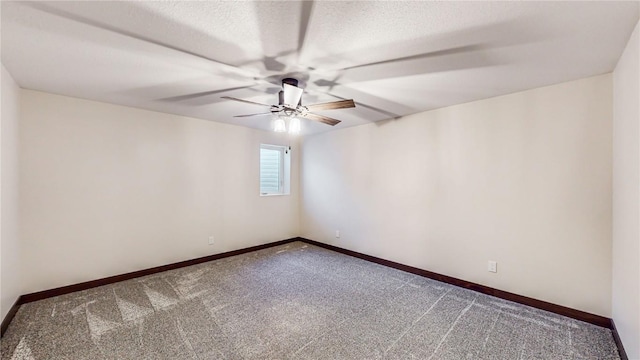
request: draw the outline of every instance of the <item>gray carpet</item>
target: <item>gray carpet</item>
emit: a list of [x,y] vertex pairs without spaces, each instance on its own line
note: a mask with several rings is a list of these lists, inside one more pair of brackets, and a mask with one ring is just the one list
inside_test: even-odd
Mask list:
[[619,359],[610,330],[434,281],[295,241],[290,244],[23,305],[1,341],[2,359],[372,359]]

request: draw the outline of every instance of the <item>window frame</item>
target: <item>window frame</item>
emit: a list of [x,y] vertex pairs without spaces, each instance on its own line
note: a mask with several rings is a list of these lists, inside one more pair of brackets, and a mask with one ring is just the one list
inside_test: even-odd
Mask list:
[[[260,144],[259,161],[259,192],[260,196],[274,196],[289,195],[290,167],[290,150],[287,146],[268,144]],[[261,185],[262,173],[262,149],[269,150],[278,151],[279,155],[278,184],[278,192],[263,192],[263,189]]]

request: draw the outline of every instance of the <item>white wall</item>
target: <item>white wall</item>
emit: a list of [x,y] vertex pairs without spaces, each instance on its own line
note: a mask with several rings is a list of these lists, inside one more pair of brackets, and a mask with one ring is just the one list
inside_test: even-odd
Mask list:
[[[307,137],[303,141],[301,178],[302,196],[302,233],[304,237],[519,294],[608,317],[611,313],[611,264],[612,80],[610,74],[598,76],[417,114],[396,120],[354,127]],[[487,260],[498,261],[498,274],[487,272]],[[341,239],[334,238],[335,230],[341,230]]]
[[1,140],[0,152],[1,156],[0,177],[0,196],[1,200],[0,215],[0,265],[0,279],[1,283],[0,290],[0,320],[2,320],[21,294],[20,245],[18,231],[18,189],[19,185],[18,178],[18,129],[20,89],[3,65],[0,76],[1,88],[1,111],[0,128]]
[[629,359],[640,359],[640,88],[640,44],[639,25],[637,25],[613,74],[613,111],[614,115],[613,130],[613,264],[612,315]]
[[[292,195],[288,196],[259,197],[259,143],[287,144],[288,139],[279,134],[230,125],[26,90],[22,91],[21,157],[21,223],[23,254],[24,293],[46,289],[284,239],[299,236],[298,145],[293,143]],[[209,233],[215,235],[216,245],[207,245]]]

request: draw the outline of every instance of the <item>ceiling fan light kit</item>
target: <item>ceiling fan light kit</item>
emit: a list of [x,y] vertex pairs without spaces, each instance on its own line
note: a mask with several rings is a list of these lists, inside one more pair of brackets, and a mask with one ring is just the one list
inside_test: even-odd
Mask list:
[[301,130],[301,118],[317,121],[331,126],[335,126],[342,121],[325,116],[313,113],[312,112],[318,111],[349,108],[355,108],[355,103],[352,99],[311,105],[307,106],[302,106],[302,96],[304,89],[298,86],[298,80],[293,78],[284,78],[282,81],[282,89],[278,94],[278,105],[271,105],[225,96],[221,98],[269,108],[270,112],[244,115],[237,115],[233,117],[247,117],[268,115],[271,114],[277,116],[273,121],[273,130],[276,132],[286,132],[287,128],[284,117],[289,120],[289,134],[298,134]]
[[289,126],[289,133],[292,134],[299,134],[301,130],[301,123],[299,118],[295,117],[294,117],[290,119]]
[[282,117],[276,117],[278,118],[274,119],[273,126],[273,131],[276,132],[286,132],[286,125],[284,119],[280,118]]
[[272,128],[274,132],[287,132],[292,135],[296,135],[300,133],[301,129],[301,122],[299,118],[295,117],[290,117],[275,115],[272,124]]

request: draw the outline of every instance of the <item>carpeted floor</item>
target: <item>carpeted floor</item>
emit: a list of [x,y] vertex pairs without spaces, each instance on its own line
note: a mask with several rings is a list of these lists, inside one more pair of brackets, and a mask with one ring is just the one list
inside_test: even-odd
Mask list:
[[510,302],[462,289],[295,241],[290,244],[23,305],[1,341],[2,359],[290,359],[599,359],[618,359],[617,351],[609,330]]

